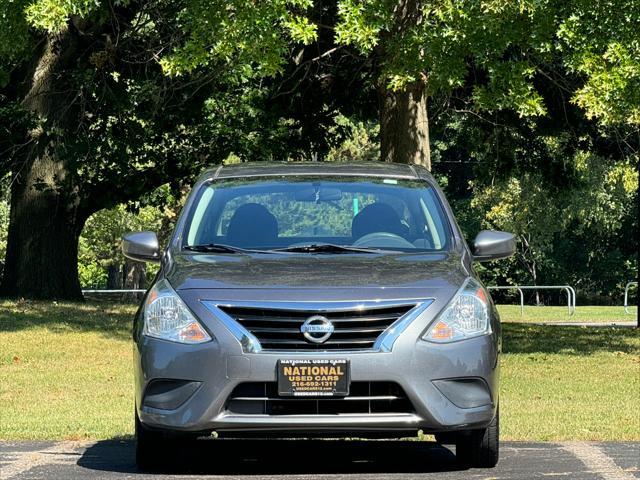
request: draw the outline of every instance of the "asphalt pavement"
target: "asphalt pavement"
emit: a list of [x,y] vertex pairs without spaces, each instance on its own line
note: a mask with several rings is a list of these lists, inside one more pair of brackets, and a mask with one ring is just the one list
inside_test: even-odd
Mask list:
[[4,480],[49,479],[54,480],[133,478],[138,480],[215,477],[229,479],[265,479],[284,478],[292,480],[349,479],[403,480],[436,478],[441,479],[501,479],[526,480],[542,478],[593,480],[631,480],[640,478],[640,443],[604,443],[582,442],[554,443],[502,442],[500,464],[494,469],[463,469],[455,461],[454,450],[429,442],[407,441],[271,440],[212,440],[199,441],[176,453],[171,460],[173,467],[164,467],[157,473],[138,472],[134,462],[134,443],[130,440],[112,440],[96,442],[0,442],[0,477]]

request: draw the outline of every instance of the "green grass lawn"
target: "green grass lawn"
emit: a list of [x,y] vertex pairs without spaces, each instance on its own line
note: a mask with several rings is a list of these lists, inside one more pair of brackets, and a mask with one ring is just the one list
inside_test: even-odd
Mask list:
[[[0,439],[102,439],[132,435],[133,385],[131,359],[130,326],[135,307],[130,305],[18,302],[0,301]],[[534,440],[640,440],[640,416],[638,412],[638,397],[640,390],[640,330],[628,329],[536,326],[524,323],[504,323],[501,398],[501,426],[503,439]],[[551,320],[557,316],[554,309],[530,307],[525,312],[535,312],[528,320]],[[608,313],[595,307],[578,307],[579,313],[596,320],[599,310],[611,318],[619,318],[619,313]],[[519,320],[519,311],[501,307],[503,320]]]
[[573,315],[569,315],[567,307],[553,306],[537,306],[525,305],[524,310],[524,315],[521,315],[520,305],[498,305],[498,309],[503,322],[547,323],[556,322],[581,322],[606,323],[635,322],[637,318],[637,307],[629,307],[629,314],[626,314],[623,306],[580,306],[578,305]]

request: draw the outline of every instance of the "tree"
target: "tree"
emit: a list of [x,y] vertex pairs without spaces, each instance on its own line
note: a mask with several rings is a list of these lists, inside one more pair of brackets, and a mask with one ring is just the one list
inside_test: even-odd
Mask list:
[[[147,281],[139,281],[146,276],[146,264],[128,261],[122,254],[120,246],[122,235],[130,231],[145,230],[159,231],[162,223],[162,210],[152,205],[143,206],[136,204],[121,204],[111,209],[104,209],[92,215],[88,220],[80,238],[79,258],[80,280],[83,285],[95,288],[95,284],[100,284],[103,288],[114,289],[124,288],[135,289],[146,287]],[[152,273],[158,272],[156,266],[152,266]]]
[[555,201],[558,192],[545,187],[545,181],[539,176],[526,174],[521,178],[511,178],[479,190],[470,204],[478,213],[480,218],[484,217],[483,228],[509,231],[518,236],[518,249],[515,261],[524,266],[533,285],[538,284],[539,265],[550,257],[553,247],[553,238],[558,232],[563,230],[563,213]]
[[[183,181],[206,164],[216,163],[243,144],[231,138],[209,136],[223,124],[230,126],[243,120],[228,117],[235,97],[228,92],[256,90],[254,79],[274,73],[282,63],[288,37],[274,28],[274,21],[285,31],[296,28],[287,17],[288,7],[306,2],[270,2],[260,10],[241,2],[211,4],[216,30],[215,49],[208,48],[206,61],[184,39],[190,35],[197,39],[203,32],[182,29],[193,17],[206,13],[194,2],[187,8],[173,2],[124,2],[116,5],[84,1],[40,0],[27,3],[6,0],[0,3],[0,79],[3,83],[0,99],[0,123],[10,134],[0,140],[0,175],[11,171],[10,215],[6,259],[0,294],[8,296],[79,299],[81,294],[77,271],[78,239],[87,218],[97,211],[137,197],[168,181]],[[195,66],[189,74],[165,76],[177,68]],[[207,109],[207,100],[215,97],[218,111]],[[165,50],[173,52],[170,56],[157,61]],[[207,65],[196,69],[195,62]]]
[[530,84],[532,70],[522,58],[536,50],[536,46],[530,38],[533,31],[540,37],[549,36],[544,18],[533,6],[523,9],[514,2],[499,2],[449,1],[428,3],[415,0],[362,2],[354,0],[341,1],[340,19],[336,28],[339,42],[356,47],[361,53],[373,55],[379,65],[379,75],[381,139],[381,155],[384,160],[423,164],[430,168],[429,118],[427,112],[427,100],[435,95],[451,93],[454,89],[462,87],[469,75],[484,77],[484,81],[476,81],[476,102],[478,106],[502,104],[502,108],[514,108],[526,115],[538,115],[543,111],[535,91]]
[[[491,263],[478,267],[487,284],[569,284],[577,288],[583,302],[587,300],[599,303],[615,301],[627,281],[636,276],[638,243],[637,202],[637,171],[640,139],[632,126],[618,125],[609,127],[589,118],[567,93],[577,90],[583,79],[564,71],[561,62],[551,63],[536,85],[549,112],[544,116],[522,119],[508,110],[487,113],[474,111],[471,107],[472,99],[458,91],[454,99],[440,99],[436,106],[440,113],[433,124],[435,166],[437,174],[446,175],[445,189],[461,226],[470,241],[481,228],[494,228],[512,231],[522,237],[517,256],[507,261]],[[449,108],[443,110],[445,100]]]
[[573,101],[585,110],[588,117],[597,119],[602,125],[611,126],[627,125],[635,128],[637,134],[640,127],[640,38],[638,34],[640,26],[640,2],[636,0],[603,0],[595,2],[587,0],[573,0],[570,4],[570,8],[558,28],[558,46],[564,53],[564,64],[569,70],[581,76],[585,80],[573,93]]
[[8,223],[9,217],[9,207],[8,203],[4,199],[0,199],[0,276],[3,269],[3,259],[5,258],[6,248],[6,229],[2,227]]
[[[523,118],[546,115],[547,108],[536,85],[562,53],[559,64],[580,76],[582,84],[567,93],[590,115],[605,122],[625,122],[638,126],[638,86],[640,67],[640,46],[636,35],[640,25],[640,5],[638,1],[612,0],[597,2],[597,7],[585,0],[554,2],[447,0],[431,2],[416,0],[336,0],[332,2],[308,0],[299,4],[300,11],[288,20],[291,36],[316,51],[315,59],[336,56],[336,51],[345,48],[369,60],[367,67],[376,72],[375,84],[379,94],[379,111],[382,160],[430,165],[429,123],[427,100],[435,96],[452,94],[469,83],[473,84],[473,109],[477,112],[511,109]],[[212,55],[206,47],[214,43],[220,29],[211,28],[220,15],[217,2],[192,2],[202,14],[191,17],[187,28],[191,33],[183,47],[164,61],[165,68],[171,73],[183,72],[209,61]],[[241,40],[257,18],[275,21],[273,16],[265,15],[266,3],[248,14],[235,4],[227,10],[238,11],[234,34]],[[326,30],[333,32],[333,42],[321,41]],[[271,65],[279,72],[283,67],[275,58]],[[178,61],[186,52],[193,52],[187,61]]]
[[[381,156],[384,160],[430,165],[429,119],[426,102],[445,97],[456,104],[458,94],[469,100],[465,108],[472,115],[509,111],[521,119],[544,118],[550,108],[539,85],[543,78],[560,84],[570,98],[622,142],[637,134],[638,32],[640,9],[637,1],[607,0],[593,10],[588,1],[445,0],[427,3],[416,0],[279,0],[248,2],[241,0],[132,1],[113,4],[77,0],[0,0],[0,126],[6,134],[0,138],[0,177],[11,171],[11,209],[5,270],[0,293],[13,296],[80,298],[76,261],[80,231],[91,213],[137,197],[169,180],[189,178],[199,167],[243,150],[267,159],[270,151],[286,157],[292,144],[277,142],[297,129],[296,152],[330,149],[326,136],[337,114],[327,96],[302,91],[307,86],[334,94],[342,86],[342,100],[373,88],[379,97]],[[254,106],[274,105],[285,112],[288,98],[297,99],[296,121]],[[257,126],[257,142],[244,134],[246,125]],[[346,83],[345,71],[353,73],[358,86]],[[565,70],[572,74],[572,82],[565,86]],[[310,65],[318,73],[309,79]]]
[[[512,109],[522,118],[542,116],[548,112],[537,85],[558,64],[579,76],[581,83],[568,92],[574,102],[584,109],[587,115],[609,125],[620,124],[640,126],[640,44],[637,33],[640,28],[640,2],[619,0],[595,2],[580,0],[565,2],[535,2],[451,0],[428,2],[413,0],[363,2],[356,0],[340,1],[340,21],[336,27],[339,42],[356,46],[363,53],[373,53],[380,63],[383,100],[381,115],[382,157],[403,161],[420,158],[429,151],[428,147],[415,147],[416,139],[428,139],[428,121],[422,101],[440,94],[448,95],[471,81],[473,85],[473,108],[476,112]],[[385,143],[396,135],[387,125],[401,126],[409,137],[404,140],[390,140],[408,145],[413,154],[389,155]],[[409,118],[410,129],[402,119],[404,114]]]

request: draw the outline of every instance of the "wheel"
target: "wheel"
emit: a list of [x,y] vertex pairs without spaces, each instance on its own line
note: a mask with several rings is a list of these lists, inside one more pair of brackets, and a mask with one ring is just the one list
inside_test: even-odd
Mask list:
[[495,416],[487,428],[479,430],[475,430],[457,435],[456,444],[456,456],[458,461],[466,466],[482,468],[492,468],[497,465],[499,458],[499,408]]
[[170,468],[174,466],[179,456],[184,450],[188,451],[190,446],[195,442],[199,436],[206,435],[210,435],[210,432],[175,432],[149,429],[141,423],[136,412],[135,415],[135,429],[136,447],[135,451],[136,463],[140,470],[155,471],[162,468]]
[[162,432],[150,430],[144,427],[140,421],[136,412],[135,417],[135,436],[136,442],[135,455],[137,467],[143,470],[153,470],[161,466],[163,459],[166,458],[164,452],[166,448],[166,443]]

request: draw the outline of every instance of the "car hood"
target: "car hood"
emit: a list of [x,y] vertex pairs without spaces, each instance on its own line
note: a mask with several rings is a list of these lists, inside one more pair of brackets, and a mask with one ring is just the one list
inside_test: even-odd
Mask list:
[[422,298],[444,294],[448,297],[454,294],[470,273],[463,267],[459,253],[430,253],[404,254],[237,254],[229,255],[181,254],[175,255],[165,275],[172,287],[190,297],[247,300],[334,300]]

